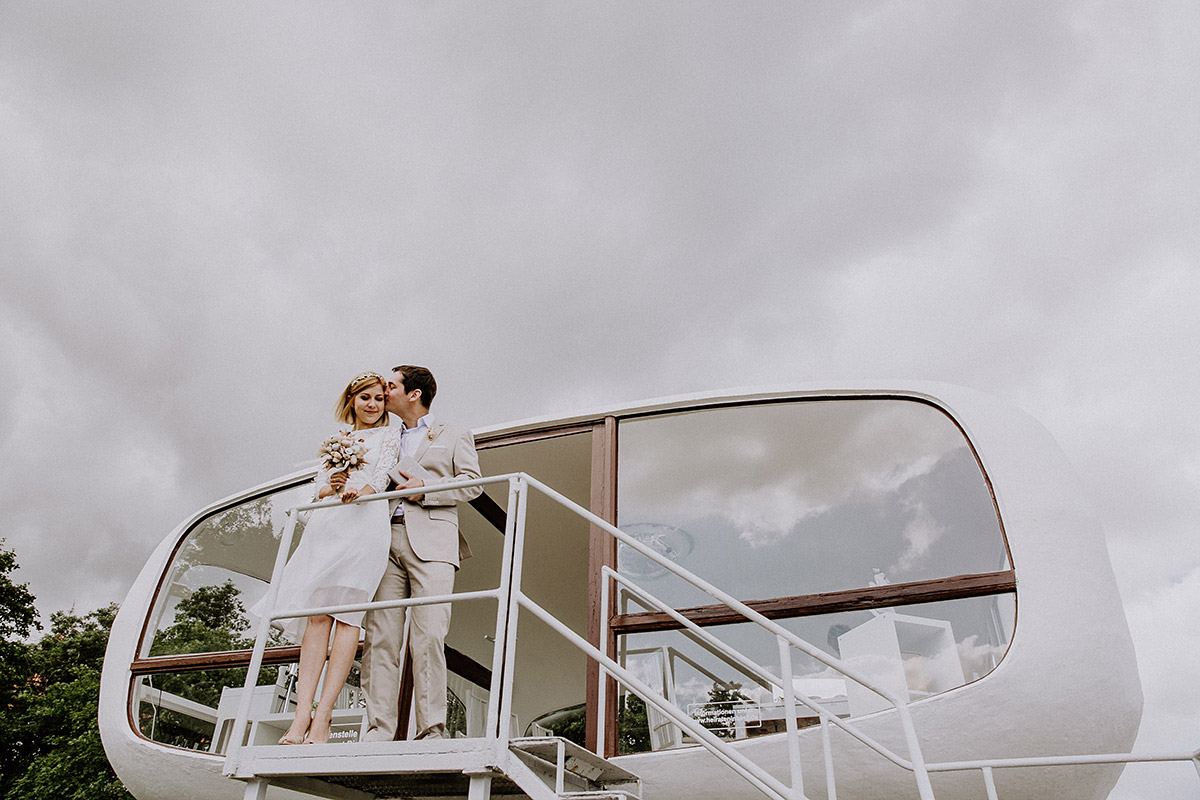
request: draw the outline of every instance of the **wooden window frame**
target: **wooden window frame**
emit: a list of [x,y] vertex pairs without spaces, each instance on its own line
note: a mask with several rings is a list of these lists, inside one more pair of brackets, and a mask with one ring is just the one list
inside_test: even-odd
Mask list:
[[[772,620],[795,618],[954,600],[1016,592],[1016,579],[1013,570],[964,575],[899,584],[893,584],[807,595],[748,601],[745,605]],[[680,629],[684,626],[663,612],[636,612],[612,615],[610,625],[615,635],[655,632]],[[677,610],[684,618],[701,626],[715,626],[733,624],[748,621],[745,616],[723,604],[713,604]]]

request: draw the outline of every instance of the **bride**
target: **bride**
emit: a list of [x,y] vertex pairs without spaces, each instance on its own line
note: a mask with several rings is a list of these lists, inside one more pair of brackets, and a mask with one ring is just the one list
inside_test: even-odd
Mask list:
[[[281,575],[275,609],[315,608],[370,602],[384,571],[390,547],[388,504],[381,501],[314,510],[299,544]],[[274,623],[294,638],[302,631],[295,717],[279,744],[319,743],[328,741],[334,703],[347,678],[357,650],[363,611],[280,620]],[[400,438],[387,429],[385,378],[374,372],[363,372],[350,381],[336,405],[336,419],[352,428],[347,435],[364,451],[365,468],[335,472],[324,466],[316,478],[318,501],[339,495],[343,504],[386,487],[386,471],[397,462]],[[328,669],[320,698],[314,707],[317,685],[328,655]]]

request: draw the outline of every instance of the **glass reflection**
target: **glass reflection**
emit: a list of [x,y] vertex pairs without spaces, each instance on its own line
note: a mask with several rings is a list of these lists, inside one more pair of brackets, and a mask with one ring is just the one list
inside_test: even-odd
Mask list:
[[[174,746],[217,753],[226,752],[243,692],[246,671],[243,667],[148,675],[136,679],[133,696],[135,715],[140,732],[150,740]],[[251,699],[251,745],[275,744],[286,731],[295,714],[296,667],[295,663],[276,667],[263,667]],[[365,724],[365,704],[359,684],[359,671],[356,663],[336,702],[330,743],[357,742]]]
[[[194,525],[179,548],[158,596],[149,629],[154,632],[143,644],[142,656],[219,651],[253,646],[244,636],[257,619],[247,615],[247,610],[265,593],[290,508],[313,499],[311,481],[306,482],[215,512]],[[177,628],[180,606],[213,617],[198,621],[212,630],[211,635],[178,630],[164,639],[164,632]],[[304,523],[300,520],[293,541],[293,551],[302,537]],[[207,596],[226,586],[218,598]]]
[[[1015,598],[1010,594],[878,610],[789,619],[779,623],[786,629],[870,677],[878,685],[915,701],[978,679],[995,667],[1007,649],[1015,610]],[[685,630],[625,635],[618,646],[621,662],[636,676],[723,739],[747,738],[784,731],[783,691],[777,680],[749,671]],[[860,716],[889,707],[880,697],[813,658],[792,649],[794,688],[838,717]],[[621,729],[623,752],[664,749],[690,743],[693,739],[658,711],[625,694],[619,707],[630,711]],[[757,625],[745,623],[704,629],[774,676],[782,674],[775,638]],[[801,727],[817,724],[819,713],[800,705],[796,723]]]
[[[925,403],[900,399],[834,399],[710,409],[623,422],[620,429],[619,526],[689,570],[742,599],[765,599],[1006,569],[1007,556],[989,488],[962,433],[946,415]],[[623,547],[618,566],[671,605],[705,604],[713,601],[680,584],[646,560]]]

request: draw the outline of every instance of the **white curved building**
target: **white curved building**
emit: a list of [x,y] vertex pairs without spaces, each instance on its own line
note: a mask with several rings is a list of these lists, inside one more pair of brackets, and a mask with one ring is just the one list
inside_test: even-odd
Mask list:
[[[512,735],[559,735],[578,742],[641,778],[646,800],[725,800],[762,793],[697,742],[693,719],[762,771],[796,787],[795,753],[807,798],[826,797],[826,756],[819,713],[803,707],[790,713],[776,635],[672,573],[671,564],[701,578],[815,648],[817,659],[793,647],[792,687],[836,718],[908,760],[901,716],[911,714],[934,797],[986,799],[989,789],[979,770],[951,770],[954,761],[1127,751],[1136,736],[1142,702],[1133,650],[1102,532],[1060,450],[1043,427],[1021,412],[977,392],[932,383],[693,396],[479,430],[477,438],[484,475],[529,474],[663,556],[662,564],[617,544],[608,531],[534,491],[530,494],[520,591],[639,682],[638,691],[601,690],[599,667],[556,629],[522,610],[512,652],[496,653],[497,600],[456,602],[448,649],[458,745],[496,734],[486,715],[498,663],[511,683],[504,705]],[[247,785],[222,773],[250,774],[225,763],[235,729],[247,732],[246,753],[274,758],[270,744],[291,715],[287,666],[297,654],[285,641],[268,646],[244,730],[234,724],[254,629],[196,634],[196,598],[238,600],[247,608],[265,593],[289,509],[310,500],[312,472],[302,470],[199,510],[164,539],[129,592],[112,630],[102,682],[100,720],[105,747],[118,774],[138,799],[241,797]],[[919,797],[914,775],[832,726],[829,742],[839,799]],[[508,485],[495,484],[460,517],[476,557],[464,563],[455,591],[487,592],[501,584]],[[1119,765],[993,770],[988,775],[999,798],[1104,799],[1120,774]],[[353,673],[337,720],[339,743],[316,747],[336,761],[370,770],[413,745],[355,744],[363,719]],[[698,634],[603,578],[607,566],[768,672],[767,676],[702,643]],[[364,796],[402,796],[400,786],[338,779]],[[832,664],[906,704],[903,713]],[[269,789],[323,786],[279,779]],[[688,716],[674,719],[664,703]]]

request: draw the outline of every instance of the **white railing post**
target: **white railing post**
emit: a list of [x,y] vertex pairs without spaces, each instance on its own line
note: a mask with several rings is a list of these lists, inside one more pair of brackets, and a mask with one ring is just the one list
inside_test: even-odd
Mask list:
[[566,756],[564,741],[560,736],[556,742],[556,766],[555,789],[556,794],[561,797],[564,793],[565,787]]
[[500,737],[500,701],[504,691],[506,636],[511,605],[511,574],[514,561],[514,545],[516,540],[517,518],[516,510],[519,491],[517,478],[511,476],[508,481],[509,487],[500,578],[498,592],[495,632],[493,642],[493,654],[486,731],[489,738]]
[[804,800],[802,769],[800,755],[800,746],[797,725],[797,716],[791,647],[784,637],[776,636],[780,658],[781,681],[783,693],[785,724],[791,779],[791,792],[794,800]]
[[982,767],[982,772],[984,779],[988,800],[998,800],[998,797],[994,781],[993,771],[991,767]]
[[820,721],[826,780],[827,800],[836,800],[836,783],[833,758],[830,724],[830,715],[822,710],[820,714]]
[[517,626],[519,611],[519,598],[522,593],[521,586],[528,491],[528,485],[524,474],[518,474],[515,480],[517,506],[516,510],[511,562],[509,591],[506,598],[507,607],[504,646],[504,664],[498,725],[498,737],[506,742],[512,738],[511,725],[512,696],[516,656]]
[[265,601],[268,612],[262,616],[256,633],[255,642],[229,740],[229,747],[226,754],[227,765],[236,764],[236,756],[248,737],[248,721],[253,695],[264,654],[272,619],[272,614],[279,590],[278,579],[287,561],[299,513],[294,507],[287,512],[288,519],[277,552]]
[[919,794],[922,800],[935,800],[928,772],[907,701],[896,704],[896,709],[908,747],[911,766],[916,781]]
[[[605,755],[606,721],[607,711],[607,693],[609,674],[602,662],[597,662],[598,670],[596,727],[596,746],[595,753],[601,757]],[[610,623],[609,604],[611,600],[610,582],[605,570],[602,570],[601,580],[600,647],[607,651],[610,633],[609,623]]]

